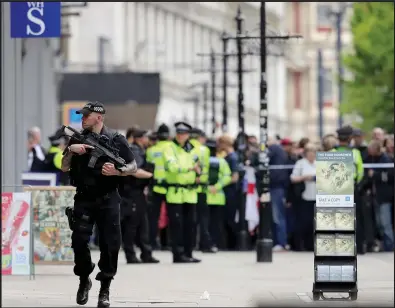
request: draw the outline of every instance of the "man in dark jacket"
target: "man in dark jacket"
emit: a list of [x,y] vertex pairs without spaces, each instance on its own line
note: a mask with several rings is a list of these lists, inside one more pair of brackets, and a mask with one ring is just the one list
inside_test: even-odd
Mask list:
[[[296,185],[291,183],[290,178],[291,173],[292,175],[292,167],[287,169],[289,177],[288,178],[288,187],[286,191],[286,198],[285,196],[286,204],[286,216],[287,226],[288,242],[293,248],[294,236],[294,231],[295,221],[294,216],[295,206],[299,200],[297,195],[295,193],[295,189],[292,188]],[[292,140],[285,138],[280,141],[280,143],[287,155],[287,165],[289,166],[293,166],[296,162],[298,160],[298,156],[293,153],[293,148],[294,146]]]
[[[393,206],[392,202],[392,198],[394,186],[394,168],[376,168],[374,169],[368,169],[367,174],[370,181],[374,204],[374,213],[376,226],[378,229],[379,236],[383,243],[383,247],[385,251],[394,251],[394,235],[391,215]],[[372,163],[381,164],[388,164],[393,162],[390,159],[387,154],[381,151],[381,145],[380,141],[372,140],[368,147],[369,158]]]
[[[140,179],[130,176],[125,177],[119,191],[122,198],[121,207],[121,224],[122,242],[126,258],[128,264],[145,263],[158,263],[159,261],[152,256],[152,248],[149,242],[149,233],[147,211],[147,201],[144,192],[149,183],[149,179]],[[130,147],[136,159],[137,167],[145,170],[149,172],[153,172],[147,162],[145,156],[145,149],[148,143],[147,131],[139,129],[135,129],[132,134],[134,142]],[[141,250],[140,260],[137,257],[134,247],[136,244]]]
[[269,164],[271,168],[270,173],[270,190],[273,215],[274,230],[273,235],[273,241],[275,245],[273,249],[275,251],[280,251],[288,248],[285,202],[286,193],[289,181],[289,172],[286,168],[281,168],[280,165],[288,165],[288,158],[286,153],[280,145],[274,142],[271,142],[268,147],[269,153]]
[[368,154],[367,145],[364,139],[364,135],[362,131],[359,129],[354,129],[353,132],[353,142],[354,148],[358,149],[360,152],[363,160],[365,160],[366,159]]

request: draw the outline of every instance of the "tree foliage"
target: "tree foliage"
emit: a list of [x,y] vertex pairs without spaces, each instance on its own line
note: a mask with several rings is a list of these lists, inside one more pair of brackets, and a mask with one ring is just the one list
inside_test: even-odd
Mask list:
[[343,80],[344,88],[344,100],[342,103],[341,110],[343,114],[352,114],[357,115],[364,120],[358,125],[363,129],[370,129],[375,126],[379,126],[393,133],[394,127],[394,3],[388,2],[358,2],[353,5],[353,16],[351,20],[351,29],[353,37],[352,51],[344,57],[343,61],[345,69],[350,73],[350,79]]

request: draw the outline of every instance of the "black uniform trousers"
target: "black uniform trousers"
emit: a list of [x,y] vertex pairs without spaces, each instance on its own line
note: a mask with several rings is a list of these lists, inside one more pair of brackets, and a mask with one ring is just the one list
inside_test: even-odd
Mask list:
[[149,216],[149,240],[152,247],[157,247],[158,227],[161,209],[161,206],[164,201],[166,201],[166,194],[161,194],[154,192],[152,192],[150,200],[150,202],[149,209],[150,207]]
[[202,193],[198,193],[198,202],[196,207],[197,217],[197,228],[199,231],[199,249],[203,250],[210,249],[213,245],[210,235],[209,230],[209,209],[206,202],[207,198],[207,197],[206,193],[200,192]]
[[225,249],[225,245],[223,233],[224,233],[223,228],[223,216],[224,206],[216,205],[210,205],[208,206],[209,210],[209,229],[210,237],[214,246],[218,248]]
[[194,246],[195,227],[196,217],[196,204],[189,204],[185,203],[181,204],[177,204],[167,203],[167,209],[169,220],[169,227],[173,257],[173,258],[177,258],[183,255],[187,257],[191,258]]
[[91,256],[88,244],[92,233],[95,222],[98,229],[99,237],[100,259],[98,263],[100,271],[95,278],[100,281],[113,279],[117,271],[118,259],[118,255],[121,243],[120,218],[120,198],[117,189],[101,197],[97,197],[79,193],[77,188],[77,194],[75,195],[74,210],[74,217],[75,221],[72,234],[72,247],[74,251],[74,263],[75,261],[74,271],[75,275],[82,277],[88,277],[93,271],[95,266],[91,259]]
[[136,257],[135,249],[135,245],[141,249],[141,258],[145,259],[150,257],[152,253],[152,249],[149,240],[149,234],[147,212],[147,202],[143,190],[133,190],[128,192],[128,197],[123,196],[121,204],[121,222],[122,244],[127,260],[130,260]]

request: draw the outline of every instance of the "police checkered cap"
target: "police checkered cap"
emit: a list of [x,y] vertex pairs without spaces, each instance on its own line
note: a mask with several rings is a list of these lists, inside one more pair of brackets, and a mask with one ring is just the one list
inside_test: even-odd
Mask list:
[[92,112],[100,113],[101,114],[105,114],[105,109],[103,104],[99,102],[88,102],[83,108],[75,112],[78,114],[88,114]]
[[192,128],[193,127],[188,124],[184,122],[177,122],[173,125],[175,125],[176,131],[178,133],[190,133],[190,132]]

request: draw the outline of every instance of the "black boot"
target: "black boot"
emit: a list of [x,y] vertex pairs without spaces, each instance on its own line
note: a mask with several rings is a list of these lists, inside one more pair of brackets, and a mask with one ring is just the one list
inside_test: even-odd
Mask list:
[[101,287],[99,292],[98,301],[98,308],[106,308],[110,307],[109,295],[110,287],[111,280],[107,280],[105,281],[101,281]]
[[88,301],[89,297],[89,292],[92,286],[92,283],[89,277],[80,277],[80,282],[79,287],[77,293],[76,300],[77,304],[81,305],[85,305]]
[[173,263],[193,263],[192,259],[187,257],[184,255],[176,255],[174,256],[173,257]]
[[141,254],[140,258],[143,263],[159,263],[160,261],[152,256],[151,254]]
[[134,254],[134,256],[130,256],[126,258],[127,260],[127,264],[137,264],[141,263],[141,259],[140,261]]

